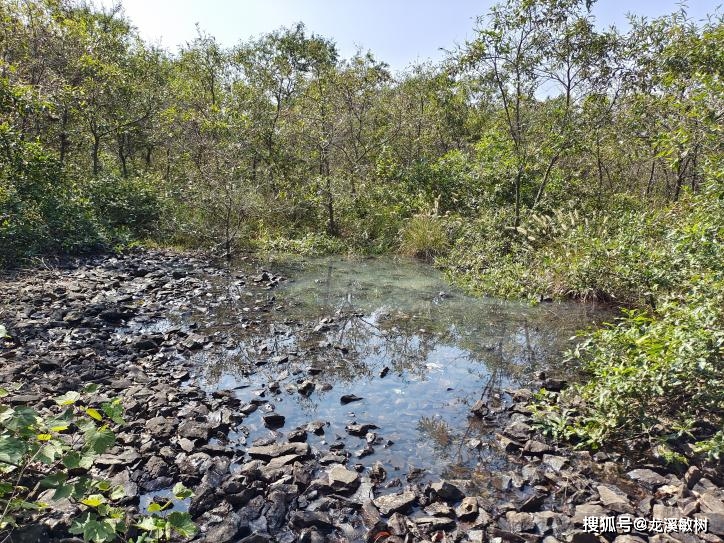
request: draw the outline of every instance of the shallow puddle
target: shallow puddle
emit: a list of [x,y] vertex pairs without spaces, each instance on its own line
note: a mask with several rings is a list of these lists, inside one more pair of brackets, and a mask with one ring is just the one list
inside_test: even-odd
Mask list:
[[[574,303],[530,305],[469,297],[447,284],[437,269],[417,262],[390,258],[356,259],[338,258],[276,261],[268,266],[289,279],[272,291],[251,293],[254,287],[233,282],[233,272],[226,286],[225,302],[202,312],[205,333],[222,332],[227,341],[223,347],[201,351],[193,357],[206,390],[232,390],[243,402],[268,401],[244,421],[244,431],[230,435],[230,445],[249,445],[254,440],[282,436],[293,429],[318,420],[327,423],[323,437],[310,434],[309,440],[324,449],[338,440],[353,454],[349,464],[383,462],[390,477],[402,476],[421,467],[426,475],[449,477],[483,477],[503,465],[485,444],[492,437],[493,425],[470,415],[470,407],[480,397],[503,400],[503,389],[525,383],[541,371],[561,377],[560,352],[570,347],[575,331],[612,315],[594,306]],[[258,296],[274,297],[275,308],[266,322],[252,332],[242,322]],[[347,435],[345,426],[352,423],[376,424],[376,441],[365,452],[366,438]],[[284,426],[274,432],[264,427],[261,417],[272,410],[286,418]],[[363,399],[344,404],[340,398],[351,394]],[[307,395],[299,391],[310,380],[315,388]]]

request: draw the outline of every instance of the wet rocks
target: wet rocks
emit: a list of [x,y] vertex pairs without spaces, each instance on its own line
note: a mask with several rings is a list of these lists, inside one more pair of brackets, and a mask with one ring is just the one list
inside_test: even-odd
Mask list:
[[461,501],[465,497],[463,492],[456,486],[446,481],[434,482],[430,487],[431,489],[438,498],[443,500],[448,503],[453,503]]
[[380,513],[384,516],[388,516],[393,513],[406,511],[408,509],[417,501],[417,496],[414,492],[408,491],[381,496],[373,500],[374,505],[379,509]]
[[363,437],[371,430],[376,429],[380,428],[374,424],[370,423],[358,424],[360,423],[353,423],[346,425],[345,430],[351,435],[356,436]]
[[280,428],[284,426],[286,420],[284,416],[276,413],[271,413],[273,414],[268,414],[263,416],[262,418],[265,426],[272,429]]
[[[245,382],[210,394],[199,386],[197,359],[238,350],[237,338],[205,327],[205,312],[232,299],[244,303],[229,320],[248,328],[273,323],[284,340],[285,329],[272,296],[252,294],[247,288],[270,289],[281,280],[271,272],[226,275],[204,260],[188,255],[144,252],[116,257],[104,257],[3,284],[4,322],[14,339],[0,341],[0,382],[19,382],[24,386],[3,400],[13,405],[32,405],[43,411],[54,407],[47,391],[79,390],[85,382],[96,382],[124,403],[127,425],[118,432],[116,446],[98,458],[93,470],[127,492],[118,505],[131,506],[143,500],[142,492],[164,494],[179,481],[191,487],[195,494],[186,504],[201,530],[197,540],[218,543],[285,541],[467,542],[572,543],[720,542],[724,521],[724,504],[718,476],[711,468],[693,466],[681,478],[660,465],[629,466],[624,474],[622,457],[607,453],[592,456],[555,446],[536,433],[528,405],[534,394],[525,389],[494,394],[478,402],[468,420],[476,432],[451,443],[460,453],[482,462],[472,477],[440,481],[423,470],[396,473],[395,449],[374,424],[355,421],[354,413],[344,430],[324,421],[295,421],[295,429],[278,431],[291,419],[288,399],[323,391],[327,386],[318,378],[328,370],[301,350],[281,350],[275,342],[254,345],[249,371],[270,372],[270,382],[245,388]],[[681,517],[708,520],[709,535],[641,533],[596,535],[583,530],[584,517],[619,517],[625,514],[653,518]],[[341,327],[343,320],[338,315],[304,325],[330,356],[345,356],[347,347],[331,343],[321,332]],[[47,516],[42,537],[61,540],[70,524],[70,512]],[[233,282],[236,293],[212,290],[212,278]],[[352,393],[339,397],[341,406],[363,400]],[[547,379],[546,386],[557,388],[563,384]],[[384,367],[378,376],[385,377],[391,369]]]
[[359,479],[359,474],[353,471],[347,469],[341,465],[336,465],[328,471],[329,482],[332,489],[336,491],[352,491],[358,487],[360,482]]
[[293,442],[288,443],[276,443],[271,445],[251,447],[247,448],[247,454],[253,459],[259,459],[268,461],[275,458],[292,454],[301,457],[307,456],[310,452],[310,448],[307,443]]

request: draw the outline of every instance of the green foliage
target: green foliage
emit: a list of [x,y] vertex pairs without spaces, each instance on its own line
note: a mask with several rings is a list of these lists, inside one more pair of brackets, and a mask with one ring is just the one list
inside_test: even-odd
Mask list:
[[447,251],[449,244],[448,234],[444,220],[436,214],[418,214],[409,219],[406,223],[401,232],[400,253],[411,256],[430,261],[435,257],[443,254]]
[[167,205],[161,187],[160,180],[151,175],[138,176],[126,178],[110,175],[105,175],[91,181],[89,188],[91,201],[102,224],[111,237],[126,237],[132,239],[143,238],[158,230]]
[[308,256],[323,256],[333,254],[337,254],[345,252],[345,246],[339,239],[328,236],[325,234],[308,234],[299,239],[273,238],[263,238],[259,240],[259,248],[263,251],[298,254]]
[[[540,423],[557,437],[574,439],[587,446],[599,447],[607,443],[625,443],[639,437],[650,446],[656,445],[662,457],[670,462],[681,461],[683,452],[672,450],[684,440],[697,441],[696,451],[716,461],[721,453],[721,429],[724,417],[724,247],[724,199],[715,191],[672,208],[669,216],[684,215],[675,229],[658,237],[659,249],[653,244],[647,248],[653,258],[642,259],[640,265],[649,267],[647,274],[658,288],[650,291],[655,308],[624,311],[624,316],[615,324],[585,335],[575,350],[568,355],[568,362],[578,362],[588,374],[588,382],[565,391],[554,406],[543,397],[539,403]],[[553,420],[564,421],[555,426]]]
[[[81,536],[86,542],[105,543],[127,538],[132,531],[125,510],[113,504],[124,496],[124,488],[90,475],[95,459],[109,450],[115,443],[114,426],[124,424],[120,400],[101,399],[97,385],[89,385],[82,393],[71,391],[55,398],[56,409],[42,414],[29,407],[7,405],[1,400],[11,391],[0,388],[0,512],[0,537],[8,536],[17,528],[34,518],[42,517],[42,512],[53,507],[54,502],[67,499],[81,507],[81,512],[69,528],[70,533]],[[138,518],[134,525],[141,532],[135,543],[168,541],[173,533],[186,537],[194,536],[196,529],[187,513],[173,512],[163,517],[150,510],[151,515]],[[175,499],[183,500],[190,497],[193,493],[179,482],[173,489]]]

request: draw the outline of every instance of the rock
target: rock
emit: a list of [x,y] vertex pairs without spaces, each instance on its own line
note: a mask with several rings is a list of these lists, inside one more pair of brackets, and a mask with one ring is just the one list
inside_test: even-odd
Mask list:
[[508,529],[513,532],[517,533],[534,531],[536,527],[533,516],[531,513],[508,511],[505,518]]
[[521,440],[527,440],[529,435],[533,432],[533,429],[527,424],[521,421],[516,421],[511,423],[504,429],[504,433],[508,436],[514,439]]
[[236,541],[237,537],[240,533],[240,516],[232,512],[223,519],[220,523],[213,526],[208,530],[202,539],[203,543],[231,543]]
[[614,540],[614,543],[646,543],[645,539],[629,534],[618,535]]
[[564,466],[568,463],[568,459],[566,457],[554,455],[544,454],[543,457],[543,463],[551,467],[554,471],[559,472],[563,469]]
[[309,396],[314,391],[315,387],[314,382],[308,380],[304,380],[297,389],[299,393],[304,396]]
[[345,428],[348,434],[360,437],[364,437],[369,431],[375,429],[379,429],[379,427],[374,424],[368,423],[362,424],[355,423],[351,424],[348,424]]
[[348,470],[343,465],[336,465],[329,470],[328,474],[330,485],[334,490],[338,491],[342,490],[349,491],[354,490],[359,484],[359,476],[356,472]]
[[445,517],[415,517],[413,520],[418,527],[427,532],[452,528],[456,525],[455,521],[453,519]]
[[264,446],[251,447],[246,451],[252,459],[270,460],[273,458],[292,454],[305,457],[309,454],[310,450],[308,443],[291,442],[293,443],[283,443]]
[[619,513],[623,513],[634,514],[634,507],[629,503],[628,499],[623,491],[616,487],[612,486],[598,485],[596,489],[599,495],[600,499],[604,506]]
[[700,469],[696,466],[690,466],[684,476],[684,482],[688,489],[693,489],[696,484],[700,481],[703,475]]
[[373,482],[378,483],[382,483],[386,478],[387,474],[382,464],[378,460],[370,469],[370,478]]
[[343,395],[340,399],[341,404],[345,405],[346,404],[354,402],[363,400],[364,399],[353,394],[349,394],[347,395]]
[[470,410],[473,414],[479,417],[483,417],[489,414],[490,410],[487,404],[483,399],[478,399],[473,405]]
[[280,456],[272,459],[264,468],[271,470],[278,469],[282,467],[293,463],[298,460],[299,460],[303,457],[297,454],[292,453],[292,454]]
[[463,492],[456,486],[446,481],[442,481],[431,484],[431,488],[439,498],[449,503],[454,503],[460,501],[465,497]]
[[160,349],[157,343],[151,339],[141,339],[136,341],[134,345],[135,348],[140,351],[151,352],[156,352]]
[[169,475],[169,466],[163,459],[158,456],[152,456],[147,462],[144,468],[151,478],[155,479],[160,477],[164,477]]
[[314,527],[319,528],[325,531],[330,531],[334,528],[330,516],[327,514],[322,512],[308,511],[296,511],[291,514],[290,523],[294,528],[309,528]]
[[191,333],[182,341],[181,345],[189,350],[196,350],[201,348],[208,343],[208,339],[198,334]]
[[454,517],[455,512],[450,506],[443,502],[434,502],[423,509],[430,516],[437,516]]
[[315,421],[308,423],[306,427],[307,431],[312,433],[316,435],[324,435],[324,428],[326,423],[322,421]]
[[517,450],[522,448],[523,445],[499,433],[495,433],[495,438],[497,443],[501,450],[507,453],[512,453]]
[[192,440],[200,439],[199,440],[207,441],[209,437],[210,429],[208,424],[192,420],[185,420],[178,425],[178,433],[181,437]]
[[11,543],[50,543],[50,536],[48,527],[40,524],[30,524],[32,525],[22,526],[10,532],[8,542]]
[[271,429],[281,428],[285,423],[285,417],[282,415],[273,413],[262,416],[262,418],[265,426]]
[[578,531],[573,532],[570,539],[571,543],[601,543],[606,541],[606,540],[592,533],[578,530]]
[[599,517],[608,516],[607,510],[599,505],[591,504],[583,504],[575,506],[575,513],[573,517],[573,521],[574,523],[582,525],[585,517]]
[[494,488],[502,492],[507,492],[511,488],[512,484],[512,480],[510,476],[504,475],[497,475],[491,479],[491,483]]
[[554,450],[547,444],[543,442],[535,440],[528,440],[525,445],[523,449],[524,454],[536,456],[541,456],[545,453],[549,453]]
[[455,512],[458,518],[462,520],[468,520],[472,518],[477,517],[479,510],[477,499],[473,497],[467,497],[462,500],[462,502],[458,508],[456,508]]
[[412,492],[408,491],[399,493],[386,495],[381,496],[373,500],[374,505],[379,509],[380,513],[384,516],[388,516],[392,513],[405,511],[417,501],[417,496]]
[[641,484],[650,490],[653,490],[658,487],[668,483],[668,479],[649,469],[636,469],[631,471],[627,474],[629,478]]
[[715,514],[724,515],[724,501],[713,492],[704,492],[697,498],[700,505],[701,512],[707,514],[711,513]]
[[148,433],[157,438],[169,438],[175,431],[175,425],[173,420],[158,416],[146,421],[145,427]]

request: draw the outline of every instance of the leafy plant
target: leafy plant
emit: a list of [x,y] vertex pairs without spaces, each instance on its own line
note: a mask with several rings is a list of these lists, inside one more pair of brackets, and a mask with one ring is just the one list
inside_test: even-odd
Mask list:
[[[113,428],[124,424],[121,400],[99,399],[97,385],[89,385],[81,392],[70,391],[54,399],[54,408],[43,414],[28,406],[14,406],[0,403],[0,536],[8,536],[16,529],[30,521],[42,519],[43,511],[52,509],[52,502],[68,499],[79,508],[80,514],[68,529],[71,534],[82,536],[85,541],[97,543],[111,542],[120,539],[136,543],[168,540],[173,532],[188,538],[196,532],[188,513],[174,512],[164,517],[154,514],[140,518],[129,524],[125,510],[113,503],[125,496],[123,487],[89,475],[95,459],[113,446],[116,438]],[[180,484],[174,487],[174,494],[179,500],[191,496],[191,492]],[[0,389],[0,399],[10,394],[10,389]],[[136,539],[130,536],[133,528],[142,532]]]

